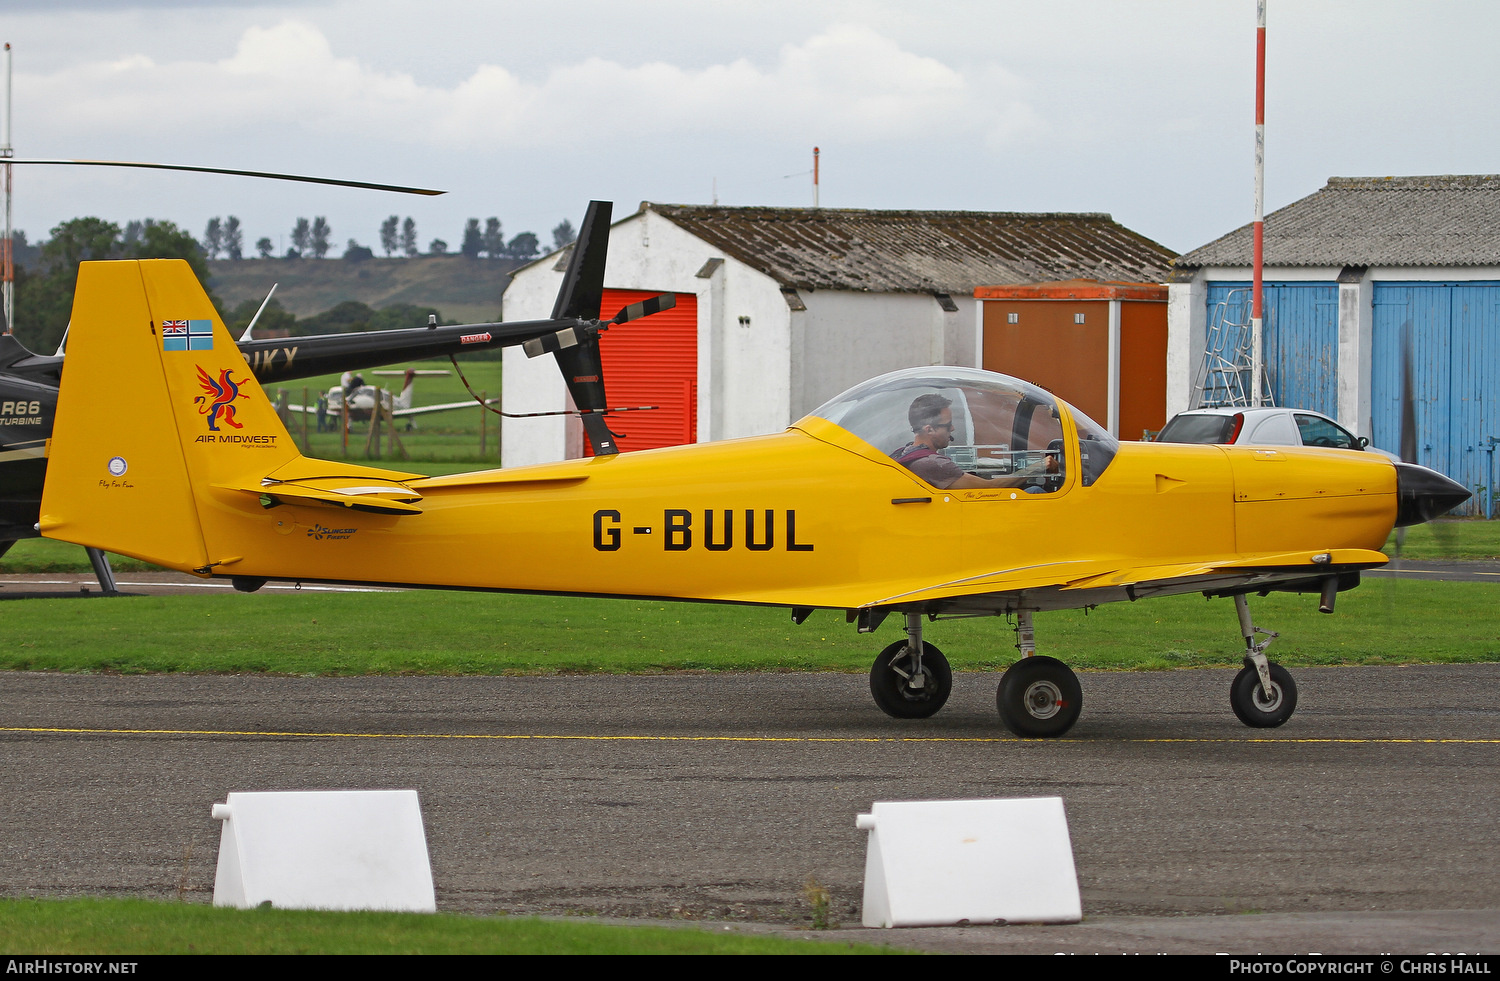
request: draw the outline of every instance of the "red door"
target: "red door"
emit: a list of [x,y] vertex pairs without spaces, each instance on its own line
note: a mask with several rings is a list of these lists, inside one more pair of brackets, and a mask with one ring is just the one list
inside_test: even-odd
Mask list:
[[[675,308],[605,331],[601,336],[601,358],[609,407],[656,405],[654,410],[617,413],[607,416],[610,428],[617,434],[621,453],[697,442],[697,322],[696,295],[677,294]],[[656,291],[604,289],[600,320],[611,318],[624,306],[660,294]]]

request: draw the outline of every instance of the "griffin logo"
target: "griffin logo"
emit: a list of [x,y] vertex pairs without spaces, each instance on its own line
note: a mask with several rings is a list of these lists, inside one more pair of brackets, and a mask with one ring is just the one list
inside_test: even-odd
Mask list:
[[202,367],[198,366],[198,381],[205,394],[195,397],[194,404],[199,406],[199,413],[208,417],[208,431],[219,432],[218,422],[222,421],[229,427],[240,429],[244,426],[234,420],[235,407],[233,403],[236,399],[248,397],[240,391],[240,386],[231,379],[231,369],[221,369],[218,380],[214,380]]

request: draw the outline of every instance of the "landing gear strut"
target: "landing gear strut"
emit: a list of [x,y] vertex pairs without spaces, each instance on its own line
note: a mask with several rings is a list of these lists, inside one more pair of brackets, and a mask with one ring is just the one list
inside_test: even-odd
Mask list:
[[1015,734],[1024,737],[1057,737],[1067,732],[1078,719],[1082,705],[1081,687],[1075,674],[1066,664],[1054,658],[1036,655],[1031,611],[1018,611],[1016,624],[1017,646],[1023,656],[1002,675],[997,692],[997,707],[1003,724]]
[[[1297,688],[1290,674],[1281,665],[1268,661],[1264,651],[1279,634],[1254,627],[1251,619],[1246,596],[1238,593],[1234,598],[1242,634],[1246,643],[1245,665],[1236,676],[1231,686],[1230,699],[1235,716],[1247,726],[1258,728],[1275,728],[1285,723],[1294,712],[1297,702]],[[1263,634],[1266,639],[1256,642],[1255,634]]]
[[922,614],[909,613],[905,616],[907,638],[886,647],[876,659],[870,673],[870,688],[876,704],[889,716],[903,719],[926,718],[936,713],[945,703],[951,691],[952,673],[945,656],[934,646],[922,640]]

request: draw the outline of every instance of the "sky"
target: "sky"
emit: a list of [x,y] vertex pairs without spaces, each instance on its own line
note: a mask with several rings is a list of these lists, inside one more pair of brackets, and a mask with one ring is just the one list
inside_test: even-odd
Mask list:
[[[327,217],[338,254],[349,238],[379,251],[378,226],[387,215],[413,216],[423,248],[434,237],[457,249],[466,218],[500,217],[507,236],[531,230],[545,241],[564,218],[577,225],[590,199],[614,200],[618,217],[646,200],[664,203],[811,206],[812,147],[821,148],[819,204],[831,208],[1110,213],[1120,223],[1179,252],[1198,247],[1253,218],[1255,0],[891,0],[554,0],[524,3],[472,0],[304,0],[288,3],[223,0],[4,0],[0,39],[13,45],[11,142],[16,156],[136,160],[263,170],[443,188],[439,198],[204,175],[72,168],[14,167],[13,224],[35,242],[70,217],[171,220],[201,237],[209,217],[238,215],[249,246],[264,235],[284,250],[297,217]],[[1500,130],[1489,118],[1500,97],[1500,4],[1475,0],[1268,0],[1266,211],[1316,192],[1329,177],[1500,172]]]

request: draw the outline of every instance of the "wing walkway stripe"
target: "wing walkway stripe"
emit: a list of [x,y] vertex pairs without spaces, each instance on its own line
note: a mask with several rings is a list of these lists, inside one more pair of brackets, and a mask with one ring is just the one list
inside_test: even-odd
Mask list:
[[1016,737],[824,737],[710,736],[523,734],[365,733],[274,731],[135,729],[37,727],[0,727],[0,732],[44,734],[279,737],[321,739],[412,739],[518,741],[674,742],[775,743],[996,743],[1019,742],[1052,743],[1201,743],[1224,744],[1251,743],[1291,744],[1470,744],[1487,745],[1500,744],[1500,738],[1322,737],[1294,738],[1241,737],[1157,737],[1088,739],[1074,738],[1029,739]]

